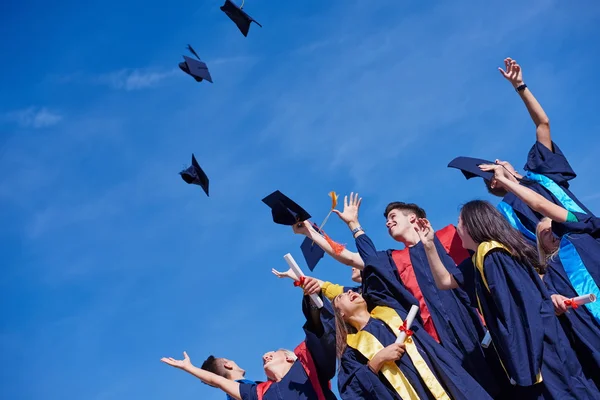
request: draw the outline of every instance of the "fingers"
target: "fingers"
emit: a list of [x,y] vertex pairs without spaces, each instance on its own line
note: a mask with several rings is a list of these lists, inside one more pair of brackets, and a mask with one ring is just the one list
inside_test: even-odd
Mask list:
[[348,206],[348,197],[346,194],[344,197],[344,208],[347,208]]
[[186,351],[183,352],[184,358],[185,359],[189,359],[189,357]]
[[497,165],[487,164],[482,164],[478,167],[483,171],[492,171],[496,169]]
[[499,67],[498,69],[504,78],[508,78],[508,74],[501,68]]
[[317,279],[309,277],[305,277],[305,279],[304,290],[306,294],[316,294],[320,292],[321,288],[319,281]]

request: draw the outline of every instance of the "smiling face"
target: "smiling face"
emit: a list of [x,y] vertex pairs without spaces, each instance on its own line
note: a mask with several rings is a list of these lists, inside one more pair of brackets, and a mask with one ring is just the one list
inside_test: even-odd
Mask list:
[[386,226],[388,230],[389,235],[397,241],[402,242],[404,238],[409,237],[408,233],[414,231],[414,223],[416,222],[417,218],[416,214],[414,213],[398,209],[393,209],[388,213],[386,221]]
[[367,306],[363,296],[351,290],[348,291],[337,296],[334,300],[334,306],[339,310],[340,314],[345,321],[348,321],[349,318],[359,311],[366,310]]

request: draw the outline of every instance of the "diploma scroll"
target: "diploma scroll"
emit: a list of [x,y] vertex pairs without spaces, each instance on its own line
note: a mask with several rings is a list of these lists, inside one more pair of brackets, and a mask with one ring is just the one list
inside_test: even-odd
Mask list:
[[[287,253],[284,257],[285,260],[294,273],[299,277],[305,276],[304,274],[290,253]],[[319,309],[323,307],[323,302],[320,297],[316,294],[310,294],[310,298],[313,304]]]
[[[416,316],[419,311],[419,307],[415,305],[412,305],[410,310],[405,321],[405,324],[406,330],[409,330]],[[404,343],[406,339],[407,334],[406,331],[402,331],[397,338],[395,342],[396,343]]]
[[568,303],[569,308],[573,306],[570,304],[575,304],[578,306],[584,305],[590,303],[592,303],[596,301],[596,296],[593,294],[589,294],[585,295],[572,298],[570,302]]

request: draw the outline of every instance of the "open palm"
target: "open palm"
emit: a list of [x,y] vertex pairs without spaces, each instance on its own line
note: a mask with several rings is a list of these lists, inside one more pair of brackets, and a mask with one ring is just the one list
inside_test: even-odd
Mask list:
[[353,191],[350,195],[350,199],[348,201],[348,196],[344,196],[344,206],[343,213],[335,209],[331,210],[342,219],[346,223],[354,222],[358,221],[358,212],[362,199],[358,197],[358,193],[353,193]]
[[428,220],[424,218],[419,218],[416,223],[415,229],[422,243],[426,245],[430,244],[434,242],[434,237],[435,237],[433,228]]
[[188,368],[192,367],[192,364],[190,359],[186,352],[185,351],[183,352],[184,358],[183,360],[177,360],[173,358],[169,357],[170,358],[162,357],[161,361],[167,364],[180,369],[185,370]]

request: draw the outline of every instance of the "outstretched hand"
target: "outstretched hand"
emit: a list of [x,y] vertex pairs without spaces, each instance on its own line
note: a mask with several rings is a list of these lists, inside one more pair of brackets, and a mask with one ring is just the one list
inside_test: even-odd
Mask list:
[[424,246],[429,245],[434,243],[434,230],[428,220],[424,218],[419,218],[416,222],[415,230]]
[[177,360],[173,358],[169,357],[170,358],[162,357],[161,361],[171,366],[184,370],[188,370],[193,366],[189,357],[185,351],[183,352],[184,358],[183,360]]
[[506,58],[504,61],[506,69],[498,68],[503,77],[509,81],[515,88],[523,84],[522,70],[519,64],[514,60],[510,58]]
[[272,273],[279,278],[289,278],[295,281],[299,279],[298,278],[291,268],[284,272],[277,271],[279,270],[272,269]]
[[358,197],[358,193],[353,193],[353,191],[350,195],[350,199],[348,202],[348,196],[344,196],[344,206],[343,213],[336,209],[333,209],[332,212],[334,213],[347,224],[354,222],[358,222],[358,212],[362,199]]

